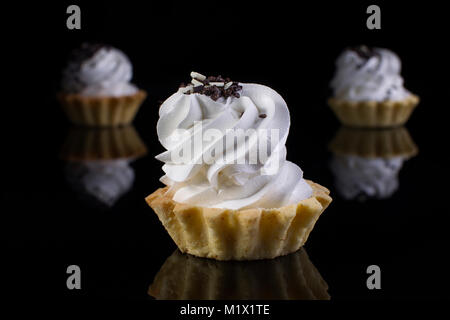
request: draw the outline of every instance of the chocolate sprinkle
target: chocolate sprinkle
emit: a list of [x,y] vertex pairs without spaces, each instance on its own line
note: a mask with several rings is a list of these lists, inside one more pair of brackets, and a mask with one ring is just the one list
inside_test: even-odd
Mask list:
[[[221,75],[217,76],[210,76],[203,80],[195,79],[204,85],[200,85],[193,88],[193,93],[203,94],[210,97],[214,101],[218,100],[220,97],[227,98],[232,96],[237,98],[241,97],[238,91],[242,90],[242,86],[237,83],[239,82],[234,82],[225,90],[224,85],[227,83],[232,81],[228,78],[224,78]],[[218,82],[225,83],[221,86],[210,85],[214,82]],[[192,94],[189,91],[184,94]],[[183,85],[179,87],[184,87],[184,85]]]
[[200,86],[193,87],[193,92],[195,93],[199,93],[204,89],[204,85],[200,85]]
[[68,61],[71,64],[78,68],[80,68],[81,65],[84,61],[89,59],[94,56],[97,52],[103,48],[109,49],[111,46],[105,44],[99,43],[83,43],[80,47],[75,49],[70,53]]
[[371,48],[364,45],[359,45],[361,46],[350,47],[347,49],[354,52],[360,57],[365,60],[364,62],[356,66],[357,70],[364,66],[369,59],[375,56],[379,56],[379,52],[374,48]]
[[259,117],[261,118],[265,118],[268,116],[265,114],[260,114]]
[[375,51],[371,48],[368,47],[364,45],[359,45],[361,46],[350,47],[349,50],[351,50],[358,54],[361,58],[368,59],[373,56],[375,55]]

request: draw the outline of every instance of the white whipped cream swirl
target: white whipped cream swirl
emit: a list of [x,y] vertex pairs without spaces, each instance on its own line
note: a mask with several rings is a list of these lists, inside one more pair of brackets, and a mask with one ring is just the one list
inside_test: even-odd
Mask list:
[[[290,125],[290,117],[286,102],[277,92],[263,85],[238,83],[243,87],[239,98],[234,97],[220,98],[216,101],[205,95],[196,93],[184,94],[181,89],[166,100],[161,106],[159,112],[160,118],[157,125],[157,132],[160,141],[167,151],[155,157],[164,162],[163,169],[165,174],[160,181],[169,186],[175,201],[205,207],[236,209],[257,208],[275,208],[296,203],[311,196],[313,191],[303,178],[303,172],[297,165],[286,160],[286,149],[285,145]],[[216,154],[210,151],[230,137],[236,129],[251,130],[247,142],[238,141],[226,146]],[[202,142],[202,149],[194,149],[190,160],[178,164],[173,161],[175,154],[184,146],[194,144],[199,137]],[[257,163],[246,161],[238,161],[247,158],[254,151],[260,149],[261,141],[266,141],[267,157],[258,157]],[[212,128],[220,132],[220,136],[208,140],[203,133]],[[278,139],[272,139],[271,128],[279,131]],[[209,154],[215,161],[204,161]]]
[[62,86],[65,92],[76,93],[85,96],[122,96],[135,94],[138,90],[136,86],[130,83],[132,76],[132,64],[126,55],[121,51],[115,48],[105,46],[98,49],[94,54],[83,61],[70,62],[63,75]]
[[363,46],[358,48],[345,50],[338,58],[336,62],[336,73],[330,85],[334,92],[334,97],[342,100],[353,101],[380,101],[391,100],[395,101],[402,100],[408,97],[411,93],[403,87],[403,79],[400,74],[401,68],[401,63],[399,57],[393,52],[387,49],[377,48],[369,49]]

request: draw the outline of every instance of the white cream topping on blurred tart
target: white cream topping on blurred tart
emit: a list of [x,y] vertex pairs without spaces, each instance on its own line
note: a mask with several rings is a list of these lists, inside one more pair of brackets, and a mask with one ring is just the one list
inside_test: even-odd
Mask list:
[[128,57],[119,49],[104,45],[94,44],[83,44],[80,48],[74,51],[63,73],[62,86],[64,92],[69,93],[76,93],[85,96],[115,96],[115,97],[135,94],[139,89],[130,82],[133,74],[132,65]]
[[396,101],[403,100],[411,96],[410,92],[403,87],[403,79],[400,74],[401,68],[401,62],[398,56],[393,52],[387,49],[381,48],[369,48],[365,46],[358,46],[360,47],[349,48],[343,51],[336,61],[336,71],[330,85],[334,93],[334,98],[349,101],[382,101],[389,100]]

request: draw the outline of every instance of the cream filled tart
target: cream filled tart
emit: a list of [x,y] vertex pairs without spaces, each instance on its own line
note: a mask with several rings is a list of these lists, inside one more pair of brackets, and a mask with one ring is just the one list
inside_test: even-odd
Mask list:
[[121,50],[105,45],[84,43],[80,48],[73,51],[63,74],[62,85],[62,90],[58,95],[59,100],[67,116],[72,123],[94,127],[107,127],[125,125],[132,122],[141,104],[146,97],[146,92],[137,88],[134,84],[130,83],[132,76],[132,65],[129,59]]
[[328,103],[342,124],[357,127],[392,127],[402,125],[407,121],[419,101],[419,97],[403,87],[403,79],[400,74],[401,62],[398,56],[390,50],[381,48],[368,48],[366,45],[347,49],[337,58],[335,75],[330,84],[333,91],[333,97],[329,98]]
[[147,203],[151,206],[170,235],[181,251],[201,257],[213,258],[219,260],[247,260],[273,258],[296,251],[305,243],[318,218],[331,201],[326,188],[304,179],[302,170],[295,164],[286,160],[286,141],[290,124],[290,118],[287,104],[279,94],[270,88],[259,84],[239,83],[218,77],[207,77],[193,71],[191,84],[178,90],[160,106],[157,130],[159,140],[166,150],[156,158],[163,162],[164,175],[160,180],[167,186],[157,190],[146,198]]

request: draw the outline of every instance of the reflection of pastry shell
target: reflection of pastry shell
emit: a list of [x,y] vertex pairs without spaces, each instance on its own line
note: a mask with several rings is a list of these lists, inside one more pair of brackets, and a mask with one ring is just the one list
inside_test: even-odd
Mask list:
[[244,262],[229,261],[225,262],[199,258],[183,254],[176,250],[165,262],[156,276],[153,283],[149,288],[148,294],[158,299],[165,300],[193,300],[197,299],[202,300],[234,299],[238,300],[251,299],[291,299],[326,300],[331,299],[327,292],[328,286],[310,260],[305,250],[301,250],[291,255],[271,260]]
[[357,127],[390,127],[402,125],[407,121],[419,101],[419,97],[412,94],[403,100],[397,101],[388,100],[384,101],[351,101],[341,100],[334,98],[329,98],[328,103],[342,124]]
[[138,90],[136,94],[116,97],[111,96],[107,97],[96,97],[84,96],[77,94],[66,94],[62,93],[58,97],[64,110],[71,122],[75,124],[98,127],[106,127],[123,125],[131,123],[141,104],[146,96],[146,92],[142,90]]
[[327,189],[311,181],[307,181],[313,190],[313,195],[309,198],[292,205],[270,209],[259,208],[239,210],[200,207],[191,205],[178,203],[172,200],[172,195],[167,192],[168,188],[160,188],[146,198],[147,203],[153,209],[168,232],[181,251],[201,257],[213,258],[219,260],[248,260],[272,258],[296,251],[305,243],[318,218],[332,200]]
[[136,158],[144,155],[148,150],[132,125],[118,128],[91,129],[79,127],[75,127],[71,128],[62,149],[61,154],[62,158],[69,161],[87,161],[104,160],[125,159]]
[[418,149],[409,134],[406,128],[402,127],[398,128],[381,130],[373,129],[356,129],[341,127],[331,142],[329,147],[332,152],[339,155],[352,155],[369,158],[388,158],[401,156],[406,158],[411,157],[417,154]]

